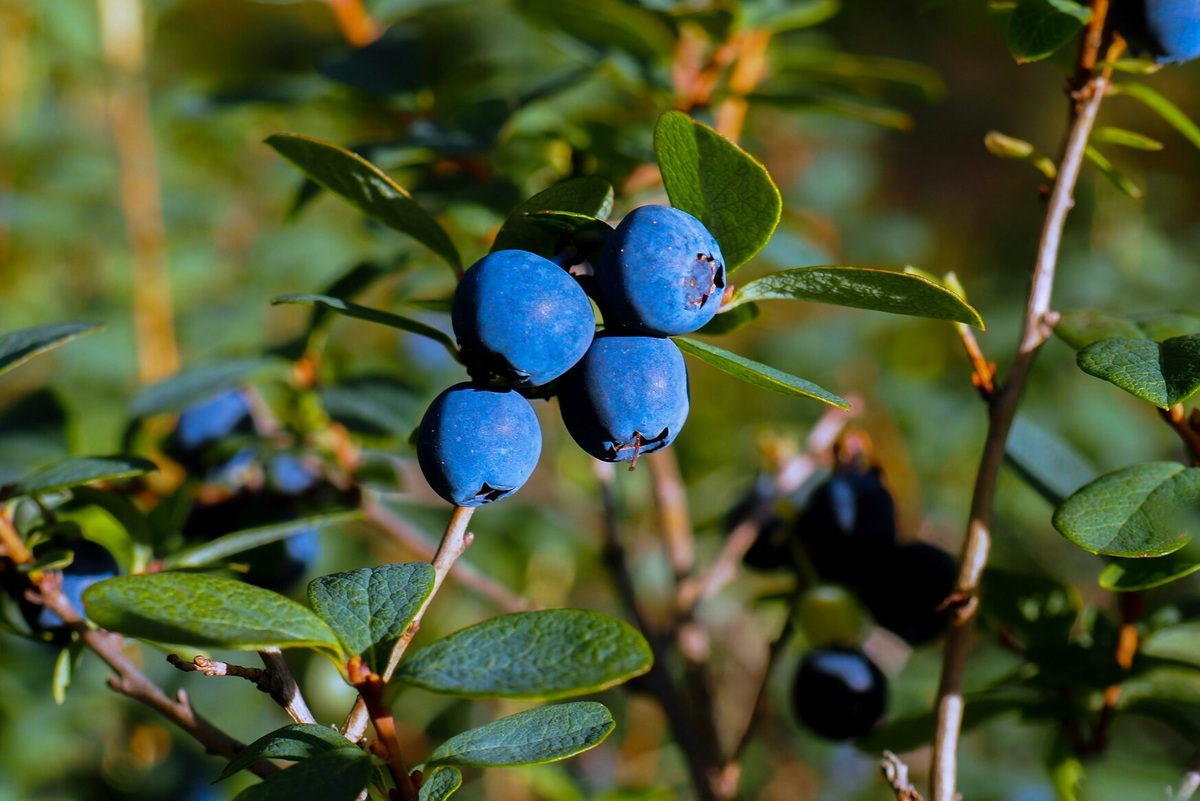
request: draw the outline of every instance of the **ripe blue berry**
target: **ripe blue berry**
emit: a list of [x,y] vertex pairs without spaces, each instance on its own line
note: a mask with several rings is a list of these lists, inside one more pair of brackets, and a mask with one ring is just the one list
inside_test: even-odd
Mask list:
[[671,444],[684,424],[689,410],[687,373],[681,352],[670,339],[624,335],[607,332],[596,337],[585,356],[559,383],[560,411],[567,430],[582,449],[597,459],[612,462],[633,460],[640,453],[654,452]]
[[493,389],[462,383],[445,390],[431,404],[420,424],[417,445],[418,462],[428,483],[442,498],[458,506],[480,506],[515,493],[532,474],[540,454],[542,438],[537,418],[528,401],[515,391]]
[[793,708],[797,719],[817,734],[828,739],[839,740],[858,737],[867,733],[884,713],[887,699],[886,678],[877,666],[859,649],[846,646],[833,646],[814,650],[808,653],[800,665],[793,687]]
[[881,471],[874,467],[861,471],[851,468],[834,475],[814,489],[803,511],[794,524],[796,535],[806,548],[815,570],[825,580],[855,586],[863,579],[862,569],[864,561],[892,548],[896,539],[895,505],[891,493],[883,482]]
[[482,369],[520,387],[536,387],[553,380],[567,371],[586,351],[595,330],[595,317],[585,292],[568,273],[547,259],[525,251],[502,250],[490,254],[477,262],[465,273],[456,290],[452,307],[453,328],[469,369]]
[[[45,541],[33,549],[34,556],[40,556],[54,550],[66,549],[74,552],[73,562],[62,569],[61,590],[82,616],[84,610],[82,597],[85,590],[99,581],[116,576],[119,570],[116,560],[104,546],[86,539],[68,539],[59,538]],[[66,629],[66,625],[59,615],[44,606],[22,601],[22,612],[28,624],[36,632],[63,633]]]
[[695,331],[713,318],[721,303],[726,281],[724,260],[716,240],[700,221],[685,212],[670,207],[652,205],[637,208],[625,217],[605,243],[595,264],[595,290],[606,324],[649,335],[671,336]]
[[1200,5],[1193,0],[1114,0],[1111,7],[1114,27],[1129,41],[1134,50],[1147,52],[1159,63],[1180,63],[1200,57]]
[[164,450],[192,472],[201,472],[210,462],[211,456],[205,452],[227,437],[237,434],[254,434],[254,424],[249,405],[241,390],[229,389],[182,410],[175,429],[164,442]]
[[919,645],[935,638],[945,630],[949,622],[949,610],[945,602],[954,590],[958,569],[956,559],[945,551],[926,542],[915,542],[890,549],[864,562],[864,576],[860,583],[862,599],[879,625],[893,632],[912,645]]

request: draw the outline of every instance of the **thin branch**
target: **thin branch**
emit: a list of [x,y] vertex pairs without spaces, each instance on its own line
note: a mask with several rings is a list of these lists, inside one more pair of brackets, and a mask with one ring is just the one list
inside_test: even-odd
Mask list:
[[397,789],[396,801],[418,801],[419,795],[417,788],[403,758],[392,712],[384,697],[386,680],[368,670],[357,659],[351,666],[351,678],[359,692],[379,739],[372,743],[372,750],[385,761]]
[[1179,788],[1172,796],[1173,801],[1189,801],[1200,788],[1200,747],[1193,754],[1188,762],[1187,769]]
[[[471,543],[472,537],[467,528],[474,511],[474,507],[455,507],[438,549],[431,562],[434,569],[434,583],[431,591],[416,613],[411,624],[394,646],[382,678],[384,683],[390,680],[404,653],[419,629],[422,618],[457,560]],[[349,715],[343,728],[346,737],[352,741],[358,741],[365,731],[369,716],[369,711],[365,699],[360,695]]]
[[669,448],[648,455],[644,457],[650,468],[661,531],[676,580],[681,580],[691,573],[694,563],[694,537],[687,502],[687,497],[674,450]]
[[922,797],[908,779],[908,767],[895,753],[884,750],[880,765],[881,771],[893,792],[895,793],[897,801],[922,801]]
[[[412,553],[421,559],[432,560],[438,547],[431,539],[383,506],[372,493],[366,492],[360,505],[367,522],[401,548]],[[496,582],[465,561],[459,563],[452,576],[455,581],[493,604],[503,612],[510,613],[526,611],[534,607],[509,588]]]
[[187,661],[172,653],[165,658],[167,662],[183,672],[196,672],[207,677],[237,677],[249,681],[265,692],[269,691],[267,672],[261,668],[252,668],[224,662],[202,655],[197,655],[191,661]]
[[271,696],[289,715],[297,723],[316,724],[317,720],[309,708],[289,667],[279,649],[271,648],[258,652],[265,666],[269,682],[267,691]]
[[1175,431],[1187,449],[1190,463],[1194,466],[1200,464],[1200,430],[1197,426],[1197,421],[1194,416],[1191,420],[1186,416],[1183,405],[1179,403],[1167,409],[1160,409],[1159,413],[1167,424]]
[[956,328],[958,332],[972,366],[972,382],[984,400],[989,402],[994,398],[996,391],[994,380],[996,371],[996,363],[988,361],[983,353],[973,329],[965,324],[957,323]]
[[[1007,381],[989,404],[989,426],[974,489],[955,596],[959,601],[952,611],[950,631],[944,648],[942,673],[938,694],[931,788],[932,801],[955,801],[958,747],[963,715],[963,681],[974,619],[977,611],[979,584],[990,550],[995,493],[1005,449],[1005,444],[1017,407],[1038,352],[1051,332],[1051,299],[1063,231],[1090,134],[1109,83],[1109,70],[1094,76],[1074,96],[1073,119],[1054,187],[1050,196],[1030,288],[1020,343]],[[1115,60],[1116,54],[1110,52],[1108,61]]]

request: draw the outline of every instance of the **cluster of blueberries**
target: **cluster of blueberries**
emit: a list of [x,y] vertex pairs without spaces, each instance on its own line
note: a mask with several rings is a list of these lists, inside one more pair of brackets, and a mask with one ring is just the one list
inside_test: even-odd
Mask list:
[[[878,624],[915,647],[934,639],[947,628],[949,613],[944,603],[953,591],[957,574],[956,560],[942,549],[924,542],[898,543],[894,500],[883,479],[881,470],[860,460],[841,464],[830,477],[813,488],[799,514],[791,522],[774,515],[759,528],[756,540],[744,557],[745,566],[759,570],[798,569],[803,558],[822,581],[842,587],[857,597]],[[814,648],[805,656],[795,677],[792,700],[796,717],[815,733],[833,740],[863,736],[882,717],[886,706],[886,681],[882,672],[856,644],[843,642]],[[727,527],[737,524],[762,498],[763,487],[732,511]]]
[[[453,329],[471,380],[445,389],[428,408],[418,430],[417,455],[425,479],[442,498],[458,506],[479,506],[513,494],[527,481],[538,461],[542,443],[538,420],[525,396],[558,396],[562,419],[573,440],[589,455],[607,462],[628,461],[670,445],[685,422],[689,408],[687,373],[681,352],[669,337],[697,330],[716,315],[725,287],[725,264],[714,236],[695,217],[669,206],[649,205],[634,209],[605,239],[591,263],[591,276],[573,274],[568,268],[579,253],[569,246],[553,261],[523,250],[500,250],[483,257],[466,271],[456,289],[451,312]],[[590,297],[599,309],[605,327],[599,334]]]

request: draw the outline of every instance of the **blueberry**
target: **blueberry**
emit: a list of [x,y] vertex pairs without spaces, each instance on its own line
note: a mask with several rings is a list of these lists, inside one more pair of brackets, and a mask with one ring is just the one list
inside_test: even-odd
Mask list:
[[451,387],[440,394],[429,407],[420,424],[417,445],[418,460],[425,478],[438,495],[456,506],[480,506],[515,493],[532,474],[540,454],[542,439],[537,417],[528,401],[515,391],[493,389],[463,383]]
[[656,451],[671,444],[684,424],[689,410],[688,384],[686,368],[679,348],[668,339],[605,332],[596,337],[583,359],[564,377],[559,386],[560,411],[567,430],[582,449],[597,459],[612,462],[633,460],[638,454]]
[[597,299],[607,325],[656,336],[671,336],[695,331],[712,319],[721,304],[726,281],[724,260],[716,241],[700,221],[685,212],[670,207],[650,205],[637,208],[625,217],[605,243],[594,266]]
[[[743,566],[751,569],[765,571],[796,568],[791,542],[792,532],[780,516],[773,511],[763,514],[758,511],[765,504],[771,504],[771,497],[774,491],[774,481],[768,476],[763,476],[726,514],[723,527],[726,535],[730,535],[739,525],[752,520],[756,526],[756,538],[742,557]],[[755,515],[762,515],[755,521]]]
[[477,262],[465,273],[456,290],[452,307],[453,328],[469,369],[486,371],[520,387],[540,387],[565,373],[587,350],[595,329],[595,317],[585,292],[568,273],[550,261],[534,254],[517,250],[502,250],[490,254]]
[[[86,539],[52,538],[34,547],[33,552],[35,558],[54,550],[71,550],[74,555],[72,563],[62,569],[61,590],[82,616],[84,610],[82,597],[85,590],[99,581],[116,576],[119,570],[116,560],[104,546]],[[32,629],[37,632],[66,633],[66,625],[59,615],[43,606],[21,601],[22,613]]]
[[948,625],[949,611],[944,604],[953,591],[957,580],[958,566],[953,556],[936,546],[922,542],[914,542],[888,550],[866,565],[866,574],[860,584],[860,596],[879,625],[890,630],[912,645],[919,645],[939,636]]
[[311,468],[294,455],[287,453],[281,453],[273,456],[268,460],[266,467],[266,481],[268,488],[286,495],[300,495],[314,487],[317,482],[317,476]]
[[887,683],[882,671],[859,649],[847,646],[831,646],[810,651],[803,660],[795,678],[792,698],[795,717],[815,733],[827,739],[841,740],[865,735],[883,715],[887,699]]
[[816,572],[825,580],[856,586],[861,579],[864,560],[869,560],[894,546],[896,539],[895,505],[891,493],[883,482],[879,468],[860,470],[849,468],[837,473],[815,488],[794,524],[796,535],[806,548]]
[[204,465],[204,451],[210,446],[234,434],[254,434],[254,425],[250,408],[243,394],[239,390],[231,389],[220,393],[181,411],[176,427],[164,444],[164,448],[172,457],[193,471]]
[[1180,63],[1200,57],[1200,5],[1193,0],[1114,0],[1111,9],[1113,27],[1125,37],[1135,51],[1148,52],[1159,64]]

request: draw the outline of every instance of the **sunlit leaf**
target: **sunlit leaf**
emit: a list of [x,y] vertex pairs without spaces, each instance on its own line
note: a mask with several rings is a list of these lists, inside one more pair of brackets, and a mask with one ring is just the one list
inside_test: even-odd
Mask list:
[[346,316],[380,324],[423,336],[436,341],[444,347],[457,359],[459,351],[454,341],[443,332],[429,325],[416,320],[392,313],[366,307],[338,298],[309,294],[289,294],[272,298],[271,305],[292,304],[317,305]]
[[1110,144],[1146,151],[1157,151],[1163,149],[1162,143],[1144,135],[1132,131],[1109,126],[1111,127],[1100,127],[1094,130],[1090,137],[1090,141],[1094,142]]
[[184,548],[163,558],[163,567],[169,569],[194,568],[218,564],[231,557],[260,546],[285,539],[300,532],[356,520],[362,517],[361,511],[356,509],[346,509],[320,512],[290,518],[285,521],[233,532]]
[[841,397],[805,380],[758,362],[698,340],[676,336],[674,340],[681,350],[733,376],[753,385],[788,395],[811,398],[844,409],[849,409],[849,403]]
[[610,734],[615,724],[608,709],[597,702],[577,702],[541,707],[516,714],[454,736],[434,750],[426,764],[470,767],[490,767],[540,764],[566,759],[596,746]]
[[12,490],[12,496],[32,495],[51,492],[90,483],[128,478],[157,470],[157,466],[149,460],[131,456],[116,455],[106,456],[69,458],[41,468],[21,479]]
[[605,180],[595,177],[581,177],[554,185],[526,200],[513,211],[499,231],[491,248],[492,252],[505,249],[523,249],[548,258],[553,255],[557,236],[548,232],[535,221],[528,218],[529,213],[544,211],[574,212],[591,218],[604,219],[611,213],[614,195],[612,186]]
[[1176,552],[1162,557],[1143,559],[1120,559],[1109,564],[1100,572],[1099,585],[1105,589],[1122,592],[1139,591],[1161,586],[1186,577],[1200,570],[1200,560]]
[[1155,340],[1113,337],[1094,342],[1077,353],[1077,362],[1081,369],[1089,374],[1107,381],[1137,397],[1164,409],[1186,400],[1200,388],[1200,334],[1167,339],[1160,343]]

